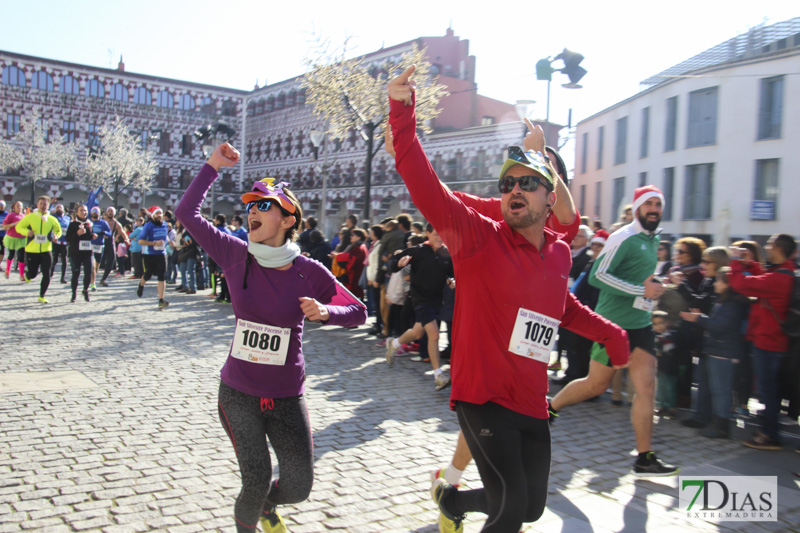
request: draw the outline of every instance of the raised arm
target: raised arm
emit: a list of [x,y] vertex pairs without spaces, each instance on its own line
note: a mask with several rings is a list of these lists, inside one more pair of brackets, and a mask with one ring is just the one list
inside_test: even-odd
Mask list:
[[236,254],[231,254],[232,249],[246,253],[248,244],[240,239],[224,233],[219,230],[202,217],[201,207],[207,193],[214,181],[218,176],[219,167],[228,166],[234,166],[239,160],[239,152],[229,144],[225,143],[217,147],[212,155],[188,187],[175,211],[175,215],[185,228],[197,242],[223,269],[236,261]]
[[416,135],[416,125],[414,89],[414,81],[410,78],[416,68],[412,66],[388,84],[390,103],[389,124],[392,130],[394,150],[396,154],[396,166],[408,189],[413,202],[423,215],[434,226],[454,255],[469,256],[480,250],[484,239],[492,229],[493,223],[473,210],[468,209],[449,189],[440,182],[427,159]]

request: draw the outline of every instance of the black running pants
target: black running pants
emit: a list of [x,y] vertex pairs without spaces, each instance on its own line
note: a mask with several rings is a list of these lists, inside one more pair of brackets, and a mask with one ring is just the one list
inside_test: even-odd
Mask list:
[[[273,399],[250,396],[220,382],[218,408],[220,420],[233,445],[241,473],[242,487],[236,501],[234,511],[238,533],[254,533],[261,513],[280,504],[298,503],[305,500],[309,495],[313,482],[313,446],[307,410],[303,396]],[[267,440],[271,443],[279,466],[280,478],[272,482],[272,464]]]
[[463,402],[457,402],[457,413],[460,425],[481,477],[484,487],[480,489],[459,491],[448,496],[444,502],[445,508],[455,515],[461,515],[467,512],[478,511],[489,515],[481,531],[499,533],[519,532],[523,523],[536,521],[543,513],[546,502],[551,457],[549,424],[547,419],[539,419],[524,415],[491,402],[480,405]]

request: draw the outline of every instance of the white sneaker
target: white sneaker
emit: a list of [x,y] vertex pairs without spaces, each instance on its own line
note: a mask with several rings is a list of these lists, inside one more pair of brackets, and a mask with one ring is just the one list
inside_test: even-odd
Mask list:
[[443,371],[439,375],[435,377],[435,390],[438,391],[443,389],[450,385],[451,381],[450,377],[447,373]]
[[391,337],[387,337],[386,342],[386,352],[385,357],[388,364],[391,365],[394,363],[397,349],[394,345],[395,338]]

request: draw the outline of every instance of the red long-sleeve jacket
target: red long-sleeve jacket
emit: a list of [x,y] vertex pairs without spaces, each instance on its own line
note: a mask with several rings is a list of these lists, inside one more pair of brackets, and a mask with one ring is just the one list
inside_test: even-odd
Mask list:
[[747,297],[757,297],[758,301],[751,307],[748,321],[747,338],[759,349],[777,352],[786,352],[790,346],[788,338],[783,332],[780,324],[787,316],[794,281],[794,277],[787,272],[775,272],[781,268],[793,273],[794,267],[791,261],[770,268],[765,271],[758,263],[745,264],[735,259],[731,264],[730,284],[733,289]]
[[522,414],[542,419],[547,418],[547,399],[548,381],[545,362],[516,354],[509,350],[512,332],[521,310],[530,310],[558,321],[565,327],[585,337],[604,343],[614,364],[624,364],[628,360],[629,346],[625,331],[580,304],[567,290],[568,275],[571,264],[570,247],[548,228],[544,229],[545,243],[541,251],[502,221],[491,220],[466,205],[439,181],[424,153],[416,135],[416,120],[413,106],[404,106],[401,102],[391,101],[390,124],[393,130],[397,169],[405,182],[415,205],[437,230],[452,254],[457,285],[454,319],[451,407],[458,401],[482,404],[491,401]]

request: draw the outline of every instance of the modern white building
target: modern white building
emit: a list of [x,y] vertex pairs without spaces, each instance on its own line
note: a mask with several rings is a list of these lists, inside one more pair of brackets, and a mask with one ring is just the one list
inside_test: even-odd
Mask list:
[[632,202],[634,188],[651,183],[663,190],[666,201],[662,225],[664,234],[673,237],[687,235],[700,236],[712,244],[725,245],[740,237],[763,242],[773,233],[800,234],[800,83],[800,17],[769,26],[756,28],[703,52],[642,82],[647,89],[578,123],[575,174],[571,189],[581,213],[602,221],[606,227],[617,221],[624,206]]

